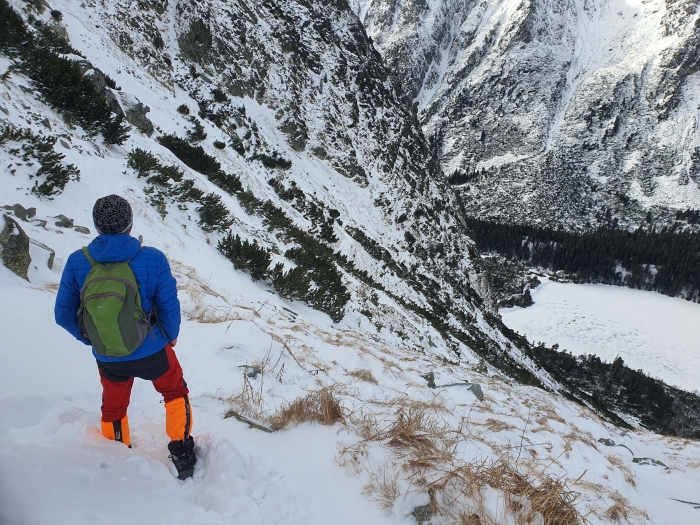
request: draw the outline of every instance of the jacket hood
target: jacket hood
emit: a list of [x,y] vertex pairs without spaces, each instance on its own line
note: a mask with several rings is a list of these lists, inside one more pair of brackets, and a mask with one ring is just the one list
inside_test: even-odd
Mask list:
[[141,244],[139,240],[127,234],[102,234],[95,238],[88,246],[88,251],[93,259],[98,262],[103,263],[121,262],[131,260],[138,253],[141,248]]

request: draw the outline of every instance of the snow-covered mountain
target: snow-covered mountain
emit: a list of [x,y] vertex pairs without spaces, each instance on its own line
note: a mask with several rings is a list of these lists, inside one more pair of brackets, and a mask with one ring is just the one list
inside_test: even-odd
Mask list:
[[[123,144],[105,144],[106,132],[81,126],[74,113],[51,104],[33,71],[8,46],[0,57],[0,236],[4,265],[0,265],[1,354],[0,379],[0,522],[12,524],[69,523],[394,523],[500,523],[532,520],[604,523],[625,516],[630,520],[665,519],[669,497],[693,502],[700,451],[696,442],[660,436],[643,429],[640,421],[612,405],[631,432],[602,419],[586,403],[585,393],[556,380],[534,361],[533,346],[500,322],[480,266],[479,255],[462,225],[458,202],[430,154],[415,114],[400,96],[359,21],[344,3],[207,0],[203,2],[23,2],[11,1],[32,32],[68,38],[74,50],[62,49],[61,56],[79,65],[81,79],[89,79],[133,125]],[[194,479],[181,484],[169,470],[161,404],[148,383],[136,383],[130,409],[133,450],[104,440],[99,433],[99,380],[90,352],[51,322],[55,291],[67,256],[92,240],[91,209],[96,198],[112,192],[127,196],[135,212],[134,235],[167,253],[179,285],[184,321],[177,349],[192,396],[199,461]],[[240,263],[235,269],[216,246],[229,232],[270,251],[270,268],[303,269],[314,281],[309,294],[285,294],[270,274],[255,281]],[[332,290],[338,276],[341,314],[310,292]],[[674,523],[693,523],[694,506],[676,501]],[[698,417],[686,409],[679,434],[696,433]],[[294,425],[305,420],[330,426]]]
[[608,210],[626,226],[637,226],[650,209],[655,220],[668,223],[679,209],[700,208],[700,73],[700,15],[697,0],[421,0],[355,0],[352,4],[393,73],[406,88],[406,97],[418,104],[420,120],[447,177],[457,174],[469,212],[484,218],[578,227],[596,226]]

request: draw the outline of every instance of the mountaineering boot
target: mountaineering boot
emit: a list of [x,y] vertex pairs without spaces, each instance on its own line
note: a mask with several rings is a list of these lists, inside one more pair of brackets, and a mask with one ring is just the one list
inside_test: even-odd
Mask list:
[[168,444],[168,448],[171,454],[169,456],[172,460],[178,472],[178,478],[181,480],[187,479],[193,475],[196,459],[194,451],[194,439],[190,435],[187,440],[179,441],[172,441]]

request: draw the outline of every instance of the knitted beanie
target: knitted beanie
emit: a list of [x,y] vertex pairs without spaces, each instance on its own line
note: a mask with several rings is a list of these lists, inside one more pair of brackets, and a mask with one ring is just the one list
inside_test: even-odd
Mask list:
[[98,199],[93,207],[93,220],[97,231],[101,234],[119,234],[128,232],[131,229],[133,221],[132,209],[127,200],[115,194]]

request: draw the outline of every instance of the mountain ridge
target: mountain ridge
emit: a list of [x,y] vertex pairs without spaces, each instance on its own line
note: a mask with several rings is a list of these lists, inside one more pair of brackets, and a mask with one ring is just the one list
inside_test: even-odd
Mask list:
[[420,106],[420,120],[446,175],[469,174],[471,181],[461,189],[476,217],[578,229],[595,228],[609,209],[624,228],[636,228],[650,210],[658,224],[673,224],[676,210],[700,207],[700,166],[698,162],[697,93],[700,28],[697,2],[688,0],[599,2],[573,0],[554,4],[537,0],[504,0],[496,2],[438,0],[431,2],[357,2],[353,4],[394,74]]

